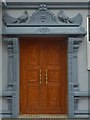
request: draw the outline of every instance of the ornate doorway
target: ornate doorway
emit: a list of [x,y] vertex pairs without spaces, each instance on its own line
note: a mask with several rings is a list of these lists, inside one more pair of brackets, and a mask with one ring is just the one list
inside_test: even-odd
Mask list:
[[[77,51],[79,47],[79,43],[83,40],[82,38],[84,37],[86,33],[85,29],[81,26],[83,18],[82,17],[81,13],[79,13],[71,19],[71,17],[64,16],[64,11],[60,10],[57,15],[57,13],[51,8],[57,8],[58,6],[57,5],[53,6],[53,4],[49,3],[48,5],[40,3],[39,7],[38,4],[31,5],[31,3],[25,3],[27,4],[23,7],[27,9],[24,12],[24,17],[19,17],[15,18],[11,16],[13,15],[8,15],[8,8],[7,11],[3,16],[3,21],[5,25],[3,29],[4,43],[5,41],[8,49],[8,81],[7,88],[4,94],[4,95],[7,99],[8,103],[8,111],[6,113],[2,113],[12,118],[17,118],[20,114],[21,113],[26,113],[24,112],[27,105],[27,114],[30,113],[31,105],[32,105],[35,110],[35,105],[39,106],[37,100],[34,100],[34,102],[27,102],[27,104],[24,108],[19,108],[19,105],[23,106],[21,94],[19,95],[21,87],[25,87],[19,83],[21,82],[19,71],[20,71],[19,66],[21,64],[19,58],[23,57],[21,61],[24,61],[22,67],[26,66],[24,69],[25,73],[29,74],[28,73],[30,72],[30,76],[25,77],[25,81],[27,81],[27,83],[24,90],[27,91],[25,95],[29,99],[23,98],[24,102],[26,102],[25,100],[32,101],[32,99],[37,99],[37,97],[31,98],[29,94],[27,93],[33,93],[34,86],[34,82],[31,80],[35,80],[35,86],[40,97],[41,105],[45,107],[39,108],[39,113],[41,108],[44,114],[46,109],[47,108],[47,113],[49,113],[49,109],[46,105],[45,100],[46,102],[48,98],[49,97],[45,97],[47,92],[45,92],[50,90],[48,89],[52,89],[50,98],[52,102],[51,104],[50,102],[51,107],[50,108],[51,109],[50,113],[54,113],[58,110],[58,113],[67,113],[70,117],[74,117],[76,113],[75,112],[75,106],[77,106],[77,102],[78,100],[76,92],[78,92],[79,93],[77,77]],[[67,84],[67,83],[63,83],[64,81],[65,78],[67,82],[66,76],[68,76],[68,89],[68,93],[67,93],[67,89],[65,89],[66,96],[68,94],[68,106],[65,102],[65,101],[67,97],[62,94],[61,96],[63,96],[62,102],[64,102],[66,106],[62,105],[62,104],[59,99],[60,99],[59,90],[58,91],[59,87],[63,94],[63,92],[65,87],[61,87],[61,82],[62,82],[63,85]],[[43,36],[42,39],[44,39],[43,42],[39,39],[40,37],[36,41],[36,37],[32,43],[32,39],[30,40],[26,39],[27,35],[31,38],[31,36],[37,37],[35,36]],[[19,49],[19,39],[24,36],[25,41],[25,43],[21,42],[21,46],[23,46]],[[37,8],[34,13],[29,12],[28,6],[29,7],[35,9]],[[54,69],[58,68],[59,65],[59,72],[60,74],[56,73]],[[60,49],[59,46],[63,49],[58,51],[56,55],[55,49]],[[61,79],[61,74],[66,74],[62,78],[63,81],[58,81]],[[67,36],[67,47],[66,44],[66,39],[61,37],[62,36]],[[31,73],[30,71],[33,67],[33,72],[35,67],[36,72]],[[67,64],[68,68],[63,62],[63,58],[65,60],[64,62],[68,61]],[[54,36],[50,40],[44,37],[49,36],[47,37]],[[55,36],[62,39],[64,40],[56,40]],[[22,51],[24,53],[22,57],[19,53],[20,49],[22,55]],[[32,52],[35,52],[36,55],[34,56],[31,55]],[[50,69],[49,66],[51,63],[54,63]],[[56,104],[60,102],[60,103],[57,108],[56,109]],[[55,42],[54,41],[55,39],[56,43],[54,44],[53,45],[51,41]],[[34,51],[30,51],[31,47],[33,47]],[[58,60],[62,60],[62,65],[58,61]],[[34,64],[35,64],[38,63],[38,64],[37,69]],[[53,89],[52,90],[53,86],[55,86],[57,90]],[[49,59],[52,62],[48,62],[49,64],[46,63]],[[19,10],[20,8],[21,10],[22,6],[20,3]],[[65,41],[65,45],[63,47],[62,45]],[[33,75],[38,76],[34,78],[33,79]],[[13,5],[12,8],[18,7]],[[50,49],[50,52],[45,52]],[[34,45],[38,46],[37,47],[36,46],[34,50]],[[40,50],[42,52],[36,52]],[[38,62],[38,59],[40,59],[40,62]],[[54,107],[56,111],[53,111]],[[38,55],[39,53],[41,57],[41,58]],[[64,56],[61,57],[62,53]],[[32,113],[34,113],[33,110],[32,108]],[[28,92],[29,90],[33,92]],[[66,51],[67,53],[67,58],[66,55]],[[21,75],[24,77],[24,74]],[[45,56],[43,56],[44,52]],[[65,71],[64,71],[64,67],[65,67]],[[64,72],[66,71],[68,72],[66,73]],[[53,80],[52,78],[51,76],[53,76]],[[55,84],[53,84],[54,82],[55,80]],[[38,56],[35,58],[33,57]],[[41,59],[43,57],[45,58]],[[44,98],[45,101],[43,101]],[[44,42],[47,41],[49,42]],[[28,58],[30,57],[31,59]],[[57,60],[54,59],[56,58]],[[28,64],[31,63],[33,64]],[[41,85],[40,83],[41,80]],[[39,93],[40,90],[40,95]]]

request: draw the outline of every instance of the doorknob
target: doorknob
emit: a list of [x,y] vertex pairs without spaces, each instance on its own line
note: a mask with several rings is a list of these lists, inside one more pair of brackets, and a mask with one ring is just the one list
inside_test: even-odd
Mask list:
[[39,74],[39,81],[40,85],[42,83],[41,79],[42,81],[42,71],[40,69]]
[[46,86],[48,83],[48,70],[46,70],[45,78],[46,80]]

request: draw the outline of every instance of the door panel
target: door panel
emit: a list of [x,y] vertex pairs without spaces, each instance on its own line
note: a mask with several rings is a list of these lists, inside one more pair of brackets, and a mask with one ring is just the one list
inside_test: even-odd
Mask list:
[[40,37],[34,38],[36,37],[28,38],[21,38],[20,41],[20,114],[67,114],[67,42],[66,38],[62,37]]
[[60,75],[61,71],[60,68],[55,68],[53,67],[52,69],[48,69],[48,82],[60,82],[60,79],[62,79],[62,76]]
[[[66,91],[67,87],[67,86],[64,85],[67,85],[67,77],[66,79],[67,73],[66,74],[67,68],[67,63],[66,65],[67,61],[66,59],[67,53],[67,41],[63,39],[65,38],[60,38],[60,40],[58,39],[54,39],[50,40],[52,41],[48,40],[47,51],[47,63],[46,67],[48,70],[48,94],[49,107],[47,107],[51,109],[49,113],[60,113],[65,114],[67,110],[66,105],[67,107],[67,89]],[[65,86],[65,88],[63,87]]]
[[38,85],[35,83],[30,83],[32,84],[28,86],[28,100],[27,98],[28,105],[27,103],[28,113],[30,112],[28,111],[32,111],[32,113],[39,112],[41,111],[39,111],[40,109],[40,90],[39,85]]

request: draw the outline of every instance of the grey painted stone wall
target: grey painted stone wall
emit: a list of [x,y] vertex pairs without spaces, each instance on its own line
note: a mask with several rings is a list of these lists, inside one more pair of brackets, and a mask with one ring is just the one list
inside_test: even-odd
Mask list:
[[[1,37],[2,29],[2,3],[0,1],[0,27],[1,25],[0,30],[0,93],[1,95],[2,87],[2,35]],[[0,95],[0,114],[2,110],[2,97]],[[1,114],[0,117],[1,119]]]
[[[1,41],[2,38],[0,34],[0,95],[2,91],[2,39]],[[2,110],[2,97],[0,97],[0,113]],[[1,114],[0,116],[1,118]]]

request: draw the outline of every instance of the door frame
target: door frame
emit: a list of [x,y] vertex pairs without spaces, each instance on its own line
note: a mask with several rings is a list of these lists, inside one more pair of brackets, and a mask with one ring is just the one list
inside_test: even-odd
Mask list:
[[[9,38],[4,38],[4,40],[3,41],[7,43],[8,53],[8,71],[11,71],[8,74],[8,82],[7,91],[10,92],[11,92],[11,100],[9,97],[8,103],[9,109],[12,113],[11,117],[14,118],[20,117],[19,116],[19,97],[20,99],[19,94],[19,88],[20,82],[19,84],[20,79],[19,74],[19,63],[20,61],[19,56],[20,58],[19,49],[20,49],[19,46],[19,37],[13,37],[15,38],[7,37]],[[75,107],[76,105],[75,100],[76,100],[74,96],[75,91],[79,91],[78,90],[79,85],[78,87],[77,74],[77,53],[79,46],[79,45],[82,40],[81,38],[73,38],[66,36],[68,37],[67,41],[68,39],[67,56],[67,60],[68,70],[67,68],[68,76],[68,86],[67,84],[68,88],[68,99],[67,103],[68,102],[67,106],[68,108],[68,112],[67,110],[69,118],[73,118],[74,116]],[[9,89],[12,87],[13,87],[13,90]],[[12,66],[12,71],[11,69]]]

